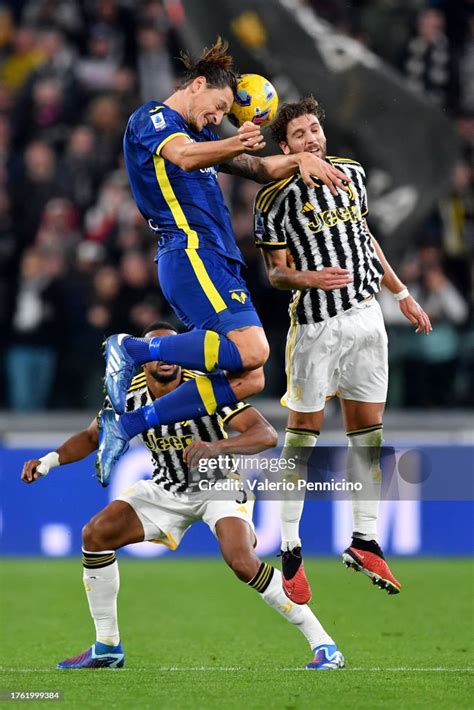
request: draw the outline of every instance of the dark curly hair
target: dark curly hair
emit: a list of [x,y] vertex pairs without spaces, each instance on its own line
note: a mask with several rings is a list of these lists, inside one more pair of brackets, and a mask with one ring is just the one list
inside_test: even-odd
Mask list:
[[304,115],[311,114],[315,115],[320,122],[324,120],[325,113],[317,100],[311,95],[303,98],[298,102],[282,104],[275,119],[270,128],[272,137],[276,143],[286,142],[287,136],[287,127],[289,122],[294,119]]
[[201,76],[205,77],[210,88],[221,88],[229,86],[235,96],[237,89],[237,74],[232,70],[233,62],[232,56],[228,54],[228,43],[219,36],[210,48],[204,48],[198,60],[194,63],[188,52],[181,52],[181,60],[185,68],[185,73],[178,87],[179,89],[183,89],[190,85],[197,77]]

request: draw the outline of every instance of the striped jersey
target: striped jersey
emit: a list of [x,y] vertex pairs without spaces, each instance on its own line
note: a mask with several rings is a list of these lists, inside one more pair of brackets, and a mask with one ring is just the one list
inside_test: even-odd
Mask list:
[[[231,418],[252,405],[241,401],[234,407],[225,407],[219,410],[215,414],[177,423],[151,428],[139,435],[151,454],[153,470],[152,479],[167,491],[174,493],[194,492],[198,490],[198,483],[205,475],[206,479],[217,479],[226,477],[226,471],[217,469],[201,474],[194,470],[190,472],[183,458],[184,449],[193,441],[211,442],[227,438],[224,426]],[[145,372],[141,371],[133,380],[127,393],[126,404],[126,411],[133,411],[154,401],[146,384]],[[200,374],[183,369],[182,374],[183,382]],[[103,404],[103,409],[112,407],[107,397]]]
[[168,251],[187,248],[191,249],[204,248],[214,250],[230,259],[245,263],[236,243],[231,224],[230,214],[217,180],[218,165],[187,172],[161,156],[162,149],[169,141],[178,136],[184,136],[193,142],[220,140],[208,126],[200,132],[194,131],[177,111],[161,103],[149,101],[134,112],[129,119],[123,140],[124,156],[131,189],[138,208],[152,229],[158,236],[158,257]]
[[298,175],[266,185],[257,193],[254,209],[254,229],[256,246],[265,249],[287,249],[289,264],[297,270],[320,270],[325,267],[340,267],[350,270],[354,280],[347,287],[330,291],[314,288],[294,292],[290,308],[290,313],[295,322],[302,324],[321,322],[337,315],[378,292],[383,274],[383,269],[374,249],[365,219],[368,212],[364,169],[358,162],[345,158],[327,157],[328,162],[344,172],[352,179],[347,193],[341,190],[334,196],[324,184],[320,183],[310,189]]

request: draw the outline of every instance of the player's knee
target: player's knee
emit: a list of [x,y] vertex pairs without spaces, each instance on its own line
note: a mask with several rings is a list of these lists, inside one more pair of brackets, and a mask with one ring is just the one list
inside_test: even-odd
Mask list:
[[242,581],[247,583],[256,575],[256,568],[258,571],[258,562],[252,553],[246,550],[241,551],[237,551],[230,555],[226,561],[229,566],[237,577]]
[[90,551],[99,551],[109,549],[115,549],[114,538],[114,530],[112,525],[105,520],[97,519],[92,518],[83,528],[82,533],[83,549]]

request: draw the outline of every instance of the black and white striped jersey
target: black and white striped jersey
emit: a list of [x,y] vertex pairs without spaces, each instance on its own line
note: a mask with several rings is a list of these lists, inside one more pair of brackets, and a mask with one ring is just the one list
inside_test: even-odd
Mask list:
[[347,269],[352,273],[353,282],[345,288],[326,292],[315,288],[294,292],[290,310],[293,319],[302,324],[321,322],[337,315],[378,292],[383,274],[383,269],[374,249],[365,218],[368,212],[364,168],[357,162],[346,158],[327,157],[328,161],[351,178],[348,193],[340,190],[336,198],[322,182],[314,188],[309,188],[298,174],[265,186],[257,193],[254,209],[255,244],[262,249],[287,249],[289,264],[297,270],[319,270],[325,267],[339,267]]
[[[153,469],[152,477],[154,481],[168,491],[175,493],[191,492],[197,490],[197,484],[204,476],[194,471],[190,472],[183,458],[184,449],[193,441],[201,441],[210,442],[227,438],[224,426],[231,418],[252,405],[241,401],[234,407],[225,407],[219,410],[215,414],[167,425],[151,428],[139,435],[151,454]],[[133,411],[145,405],[150,404],[153,400],[146,383],[145,373],[142,371],[133,379],[126,398],[126,411]],[[216,469],[205,474],[206,479],[216,479],[226,477],[226,471]],[[182,382],[201,374],[186,370],[182,370]],[[103,405],[103,409],[112,407],[107,397]]]

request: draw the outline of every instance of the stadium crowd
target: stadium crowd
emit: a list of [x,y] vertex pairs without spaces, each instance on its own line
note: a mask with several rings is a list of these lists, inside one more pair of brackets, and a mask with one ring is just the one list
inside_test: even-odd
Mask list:
[[[40,410],[46,408],[94,408],[98,403],[103,367],[100,345],[104,337],[115,332],[139,333],[156,318],[177,321],[157,288],[155,263],[156,240],[135,207],[124,170],[121,143],[127,118],[138,105],[152,98],[166,98],[179,74],[180,28],[185,19],[180,0],[145,0],[139,3],[116,0],[29,0],[17,3],[14,10],[0,3],[0,333],[4,367],[0,395],[0,405],[16,410]],[[310,0],[315,12],[366,44],[406,75],[408,82],[448,112],[458,128],[462,148],[449,195],[438,205],[397,270],[427,311],[435,327],[429,338],[415,338],[393,299],[383,294],[380,298],[391,340],[391,384],[389,404],[406,407],[465,406],[474,401],[474,328],[470,325],[472,286],[469,262],[474,246],[474,14],[470,3],[403,1],[393,3]],[[268,396],[280,396],[285,387],[283,368],[288,294],[271,290],[253,243],[252,204],[258,185],[221,174],[220,180],[232,211],[235,234],[249,266],[246,279],[268,335],[273,354],[266,368]]]

